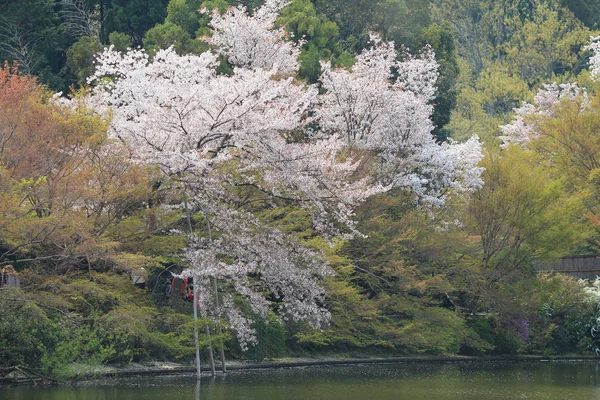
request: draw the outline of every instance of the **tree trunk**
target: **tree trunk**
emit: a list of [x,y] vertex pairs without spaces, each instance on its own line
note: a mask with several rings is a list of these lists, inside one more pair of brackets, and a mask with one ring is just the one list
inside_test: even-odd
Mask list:
[[218,280],[215,278],[213,281],[214,290],[215,298],[215,304],[217,311],[218,315],[217,326],[220,344],[220,356],[222,368],[222,372],[225,373],[227,372],[226,368],[224,350],[224,345],[222,337],[222,331],[220,323],[219,301],[218,286]]
[[[214,357],[212,343],[209,342],[208,352],[211,371],[211,376],[215,377],[216,373],[214,359]],[[205,331],[207,336],[210,338],[211,334],[210,333],[210,328],[206,325]]]
[[[199,337],[197,324],[198,320],[197,312],[198,288],[199,280],[194,270],[193,274],[194,284],[193,306],[194,326],[194,335],[196,360],[197,379],[200,379],[201,375],[200,354],[199,350],[198,335]],[[183,185],[184,191],[184,205],[185,209],[189,233],[190,237],[193,233],[193,229],[191,219],[191,214],[188,206],[187,197],[187,191],[184,183]],[[212,348],[210,353],[211,359],[211,364],[214,377],[214,363],[212,359]],[[208,326],[207,329],[208,332]]]
[[198,339],[197,313],[197,305],[198,293],[197,284],[195,284],[194,287],[193,309],[194,319],[194,332],[195,346],[195,350],[196,360],[195,358],[196,365],[197,379],[199,380],[201,377],[201,370],[200,357]]
[[[214,289],[215,303],[217,322],[217,328],[219,337],[220,345],[220,356],[222,368],[222,373],[227,373],[226,368],[224,350],[224,345],[222,339],[222,331],[220,323],[220,311],[218,289],[218,283],[216,278],[211,278]],[[212,233],[210,225],[210,221],[205,213],[205,219],[207,224],[207,228],[209,239],[209,241],[212,241]]]

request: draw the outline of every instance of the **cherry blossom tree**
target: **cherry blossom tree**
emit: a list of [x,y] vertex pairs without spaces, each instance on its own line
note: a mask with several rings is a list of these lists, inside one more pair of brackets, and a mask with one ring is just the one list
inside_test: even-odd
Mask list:
[[210,44],[216,47],[220,53],[226,54],[228,62],[234,66],[252,69],[259,68],[270,70],[275,67],[279,73],[288,74],[296,73],[299,67],[298,58],[302,43],[297,44],[284,40],[286,33],[284,27],[275,28],[276,21],[279,11],[288,4],[289,0],[267,0],[262,7],[258,8],[252,17],[249,17],[245,6],[232,7],[222,15],[216,10],[212,11],[212,18],[210,25],[214,30],[212,35],[204,39]]
[[[195,281],[201,283],[219,263],[209,256],[214,249],[228,247],[232,256],[236,254],[233,249],[254,244],[255,257],[258,240],[240,242],[241,225],[245,218],[227,205],[235,203],[231,186],[250,185],[269,195],[292,200],[309,209],[317,229],[331,235],[339,235],[341,226],[354,230],[351,219],[353,207],[369,196],[381,190],[380,186],[368,187],[368,179],[353,179],[352,174],[359,164],[349,159],[341,163],[337,157],[346,144],[340,138],[330,137],[294,143],[285,135],[312,120],[305,115],[316,99],[316,89],[298,84],[292,78],[274,79],[277,70],[236,68],[232,76],[216,75],[216,56],[208,53],[197,56],[179,56],[171,50],[160,51],[151,62],[145,52],[138,50],[123,54],[109,50],[100,55],[98,69],[90,81],[97,84],[89,102],[99,110],[112,111],[112,133],[130,147],[138,161],[158,164],[167,175],[185,175],[187,187],[194,196],[190,203],[209,217],[214,228],[224,233],[210,246],[193,240],[187,253],[191,262]],[[326,264],[316,257],[315,262],[305,263],[304,279],[290,279],[287,291],[281,292],[286,304],[282,309],[295,320],[303,316],[327,314],[321,301],[322,291],[316,283]],[[260,248],[266,252],[247,266],[246,273],[259,269],[264,281],[274,283],[284,274],[292,278],[300,275],[287,274],[294,264],[300,271],[296,252],[307,253],[296,245],[284,250],[291,242],[278,242],[265,238],[266,242]],[[243,328],[239,312],[229,307],[228,319],[237,331],[244,347],[249,327]],[[252,293],[239,274],[217,276],[222,280],[233,281],[238,293]],[[223,166],[230,161],[238,166],[235,174],[227,174]],[[251,256],[238,251],[236,265]],[[274,235],[255,222],[254,230]],[[324,317],[313,317],[313,321],[324,321]],[[202,310],[209,310],[209,304],[202,304]],[[295,293],[303,293],[303,297],[295,297]],[[260,287],[253,284],[254,290],[259,291]]]
[[[360,55],[352,71],[336,70],[325,64],[322,84],[327,94],[320,96],[317,88],[295,80],[292,75],[297,69],[298,47],[285,41],[283,29],[274,29],[277,13],[286,2],[269,0],[250,17],[242,7],[229,10],[224,15],[212,14],[213,37],[204,39],[213,45],[216,53],[180,56],[171,49],[159,51],[152,59],[142,49],[121,53],[109,48],[97,57],[97,69],[88,82],[94,85],[87,102],[99,112],[112,115],[111,134],[130,147],[133,157],[140,162],[158,165],[167,176],[177,176],[186,193],[185,208],[203,214],[209,234],[208,238],[190,234],[190,242],[184,253],[192,267],[181,275],[191,276],[202,289],[196,298],[205,316],[226,316],[243,349],[255,339],[249,315],[242,314],[238,305],[242,298],[257,315],[275,308],[284,319],[303,320],[316,328],[328,319],[319,280],[331,273],[321,253],[307,248],[238,205],[243,203],[236,189],[250,188],[275,205],[277,201],[292,202],[308,211],[315,230],[329,238],[357,234],[352,217],[354,208],[372,195],[396,187],[406,187],[433,203],[442,204],[445,189],[469,190],[480,185],[480,169],[475,166],[482,156],[477,139],[461,144],[436,144],[432,136],[431,114],[438,68],[430,49],[425,49],[421,57],[397,62],[394,46],[373,36],[374,46]],[[374,155],[381,162],[376,178],[364,172],[364,154]],[[234,71],[227,75],[217,73],[218,55],[225,54]],[[216,278],[223,283],[216,293],[209,288]],[[397,69],[399,76],[392,80],[392,69]],[[269,302],[263,293],[271,293]]]
[[500,127],[503,134],[500,138],[506,146],[512,143],[524,146],[529,142],[539,137],[539,133],[535,126],[540,119],[555,118],[556,107],[560,105],[562,101],[572,101],[581,97],[581,110],[585,109],[588,103],[586,90],[581,88],[575,83],[568,83],[560,84],[554,83],[544,85],[538,92],[534,98],[533,104],[525,103],[519,108],[515,109],[515,116],[513,121],[506,125]]

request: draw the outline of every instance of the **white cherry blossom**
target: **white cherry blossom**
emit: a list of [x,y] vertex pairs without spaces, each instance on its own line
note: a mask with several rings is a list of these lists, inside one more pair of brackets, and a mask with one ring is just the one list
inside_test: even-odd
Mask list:
[[[321,127],[331,134],[345,137],[350,145],[376,153],[379,158],[378,175],[381,183],[387,187],[400,187],[410,189],[423,201],[433,204],[443,204],[445,191],[451,187],[459,191],[471,191],[481,186],[480,169],[477,165],[481,158],[481,147],[476,137],[462,144],[449,143],[437,144],[432,136],[433,124],[431,117],[433,110],[431,103],[435,95],[435,85],[437,78],[437,65],[431,48],[425,48],[420,58],[405,56],[406,60],[398,62],[393,43],[385,43],[376,35],[372,35],[373,46],[362,51],[351,71],[340,69],[332,69],[330,63],[323,63],[322,85],[328,91],[321,97],[319,113]],[[395,69],[398,74],[397,78],[392,77]]]
[[600,79],[600,36],[596,37],[591,37],[591,43],[587,46],[586,46],[585,50],[589,50],[593,53],[589,61],[589,68],[592,78],[596,81]]
[[203,39],[217,48],[219,52],[226,54],[228,62],[236,67],[241,67],[251,69],[261,68],[270,70],[274,69],[283,74],[292,74],[298,71],[299,64],[297,60],[300,50],[300,45],[284,40],[286,33],[283,27],[275,29],[275,24],[280,10],[288,4],[289,0],[267,0],[263,6],[256,10],[252,16],[248,14],[246,8],[242,5],[230,8],[221,16],[217,10],[212,11],[212,18],[210,25],[213,29],[213,35]]
[[581,104],[582,110],[587,106],[587,94],[586,90],[581,88],[575,83],[556,84],[556,82],[551,84],[547,84],[540,88],[534,99],[533,104],[525,103],[519,108],[515,109],[515,116],[513,121],[506,125],[500,127],[503,134],[500,138],[504,143],[503,147],[511,143],[526,146],[527,142],[537,138],[538,134],[535,127],[536,117],[541,117],[554,118],[554,108],[563,101],[571,101],[581,96],[582,100]]

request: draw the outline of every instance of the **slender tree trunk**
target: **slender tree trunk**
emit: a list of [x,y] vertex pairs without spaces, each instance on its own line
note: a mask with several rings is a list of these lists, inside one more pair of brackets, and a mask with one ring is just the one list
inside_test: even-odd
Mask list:
[[[193,273],[194,287],[193,305],[194,327],[194,336],[196,361],[196,365],[197,379],[201,379],[201,371],[200,356],[198,338],[199,340],[198,328],[197,321],[198,323],[197,307],[199,280],[194,269]],[[186,215],[189,233],[192,236],[193,230],[191,219],[191,215],[188,204],[187,197],[187,191],[184,183],[183,185],[184,189],[184,206],[186,211]],[[213,367],[212,367],[214,372],[214,365]]]
[[193,310],[194,316],[194,325],[195,357],[196,355],[195,363],[196,361],[197,379],[199,380],[201,377],[201,371],[200,356],[198,340],[197,314],[197,307],[198,291],[196,282],[194,284]]
[[[197,375],[199,380],[200,376],[200,372],[199,351],[197,325],[197,291],[199,280],[194,269],[193,275],[194,283],[194,297],[193,301],[194,305],[193,307],[194,311],[194,334],[196,343]],[[205,329],[206,334],[209,339],[209,346],[208,350],[210,367],[212,376],[216,376],[212,343],[210,341],[211,336],[209,327],[207,325]],[[191,217],[191,213],[188,205],[187,196],[187,189],[185,183],[182,182],[184,189],[184,206],[186,210],[186,216],[190,236],[193,232]]]
[[92,273],[91,264],[88,256],[86,254],[86,260],[88,268],[88,270],[90,281],[94,281]]
[[218,316],[217,326],[219,338],[220,350],[220,356],[222,368],[222,372],[225,373],[227,372],[226,368],[225,359],[224,349],[224,345],[222,337],[222,330],[220,322],[220,310],[218,288],[218,280],[215,278],[213,281],[214,290],[215,298],[215,305],[217,310]]
[[[212,344],[213,343],[209,342],[208,352],[211,371],[211,376],[215,376],[216,375],[216,371],[215,367],[213,349]],[[205,329],[206,335],[210,338],[211,336],[210,329],[207,324]]]
[[[225,361],[224,346],[222,338],[222,330],[220,322],[220,309],[218,289],[218,282],[215,277],[212,281],[214,289],[215,303],[216,312],[217,320],[217,326],[220,344],[220,355],[222,370],[223,373],[227,373]],[[207,228],[209,239],[209,241],[212,241],[212,233],[210,225],[210,222],[208,218],[205,213],[206,224],[207,222]]]

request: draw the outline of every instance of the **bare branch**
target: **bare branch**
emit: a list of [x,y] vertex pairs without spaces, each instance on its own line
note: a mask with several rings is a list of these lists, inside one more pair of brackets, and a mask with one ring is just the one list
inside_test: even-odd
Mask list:
[[68,33],[76,38],[87,36],[99,39],[100,35],[101,25],[100,13],[97,8],[91,9],[87,6],[85,0],[58,0],[57,4],[59,7],[59,14],[66,24],[68,28]]
[[19,27],[11,23],[4,18],[0,17],[0,53],[4,53],[6,58],[11,59],[17,62],[20,70],[27,75],[31,75],[38,67],[40,60],[35,48],[38,41],[29,38],[21,31]]

